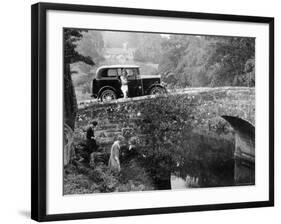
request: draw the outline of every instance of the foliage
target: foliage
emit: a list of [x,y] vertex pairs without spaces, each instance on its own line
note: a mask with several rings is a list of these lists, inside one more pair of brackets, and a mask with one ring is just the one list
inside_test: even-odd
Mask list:
[[152,190],[153,186],[152,182],[150,178],[144,169],[138,164],[134,161],[133,161],[123,166],[120,174],[117,174],[110,171],[106,165],[101,163],[94,167],[90,167],[84,166],[80,164],[76,166],[70,165],[65,169],[66,172],[64,176],[64,194],[75,194],[96,193],[117,192],[139,191]]
[[[127,63],[141,64],[144,67],[153,67],[156,69],[151,73],[157,73],[162,75],[163,80],[171,87],[180,88],[184,87],[217,86],[255,86],[255,39],[248,37],[206,36],[184,35],[175,34],[165,35],[150,33],[102,31],[75,29],[65,29],[66,35],[72,36],[69,40],[65,41],[65,49],[70,49],[65,52],[65,61],[71,63],[82,61],[91,64],[89,59],[93,60],[98,65],[110,63],[126,63],[117,57],[118,56],[124,56]],[[79,63],[79,70],[83,73],[89,74],[85,77],[78,83],[82,86],[92,78],[91,72],[95,70],[84,63]],[[110,54],[111,51],[116,53]]]
[[90,65],[94,65],[95,64],[92,59],[88,56],[85,56],[79,53],[76,48],[78,43],[82,38],[83,36],[82,32],[87,32],[87,30],[79,29],[65,28],[63,32],[64,36],[64,63],[67,64],[75,63],[76,62],[81,61],[85,63]]
[[183,151],[185,142],[180,139],[179,136],[183,136],[183,133],[189,132],[191,123],[189,118],[190,110],[183,101],[188,100],[187,98],[182,98],[178,100],[171,100],[170,98],[160,97],[155,101],[145,102],[146,105],[140,105],[139,107],[142,120],[137,124],[141,132],[147,136],[146,141],[146,146],[142,148],[141,152],[145,158],[145,166],[149,167],[149,171],[154,180],[169,176],[171,171],[175,169],[183,156],[185,152]]
[[142,167],[140,163],[136,160],[138,159],[134,159],[130,161],[126,161],[126,162],[121,171],[120,179],[120,183],[117,187],[117,191],[119,192],[138,191],[153,190],[154,188],[152,181],[150,177],[144,167]]
[[159,63],[159,57],[162,53],[161,45],[162,39],[160,35],[158,34],[150,34],[146,35],[140,34],[132,34],[130,35],[135,44],[134,59],[136,61],[142,62]]
[[64,175],[64,194],[76,194],[91,193],[110,192],[114,191],[118,183],[118,177],[109,170],[106,166],[101,164],[95,168],[88,167],[78,163],[75,167],[74,165],[71,170]]
[[[211,86],[233,85],[236,86],[247,86],[249,80],[245,80],[243,76],[245,76],[245,66],[250,67],[246,64],[248,60],[253,61],[255,54],[255,42],[254,38],[238,37],[223,37],[218,38],[216,42],[211,44],[210,47],[213,53],[208,60],[208,64],[214,72],[209,74],[211,80]],[[250,72],[255,72],[252,68]]]
[[90,65],[94,65],[94,63],[90,57],[81,55],[81,54],[76,51],[77,42],[81,39],[83,35],[81,34],[82,30],[78,29],[65,28],[63,31],[64,45],[64,122],[69,125],[72,129],[74,129],[75,121],[77,110],[77,103],[76,96],[72,81],[71,75],[70,64],[73,63],[80,61]]
[[245,66],[244,70],[245,74],[243,78],[244,78],[243,82],[245,82],[247,86],[251,86],[249,87],[255,86],[255,60],[253,59],[248,59],[245,64]]
[[222,37],[178,35],[172,35],[162,43],[163,52],[159,67],[159,71],[163,76],[165,81],[175,86],[183,87],[192,86],[253,86],[255,73],[253,65],[249,75],[247,74],[246,67],[248,68],[250,63],[254,64],[255,52],[255,38],[239,37]]
[[104,60],[103,53],[104,47],[104,43],[103,38],[101,32],[97,31],[93,31],[91,30],[86,32],[84,31],[82,32],[83,38],[78,41],[77,44],[76,51],[82,55],[90,57],[95,63],[96,64],[97,64]]
[[117,176],[109,170],[107,166],[103,165],[100,165],[89,171],[88,177],[97,185],[100,192],[110,192],[115,191],[115,189],[118,183],[118,176]]

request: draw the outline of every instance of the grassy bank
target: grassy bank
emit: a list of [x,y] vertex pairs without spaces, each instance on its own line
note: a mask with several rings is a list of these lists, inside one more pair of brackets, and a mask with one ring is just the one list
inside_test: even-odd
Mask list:
[[83,194],[96,193],[117,192],[140,191],[153,190],[154,188],[151,178],[147,174],[144,168],[139,165],[137,161],[133,160],[128,163],[122,166],[121,167],[121,172],[117,174],[109,170],[106,164],[102,163],[98,164],[94,167],[89,166],[78,162],[69,165],[65,168],[64,183],[64,194]]

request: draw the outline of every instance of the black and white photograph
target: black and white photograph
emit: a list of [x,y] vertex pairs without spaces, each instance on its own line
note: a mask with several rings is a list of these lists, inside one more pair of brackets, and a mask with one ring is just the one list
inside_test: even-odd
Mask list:
[[255,83],[256,41],[255,37],[241,36],[223,36],[180,33],[164,33],[136,31],[88,29],[76,27],[64,27],[62,31],[63,39],[63,162],[63,195],[133,192],[166,190],[170,191],[181,190],[188,191],[193,188],[209,188],[251,186],[255,186]]
[[48,222],[66,224],[72,223],[91,224],[150,224],[192,223],[201,224],[250,224],[279,223],[281,211],[281,198],[277,195],[281,185],[281,164],[278,160],[281,155],[281,118],[281,83],[280,48],[280,8],[275,0],[254,2],[242,0],[231,1],[219,0],[175,1],[145,0],[98,0],[28,1],[12,0],[3,2],[1,9],[1,116],[1,184],[0,223],[31,223]]
[[31,133],[32,137],[31,172],[31,218],[37,221],[48,221],[176,213],[274,206],[274,17],[195,12],[91,5],[39,3],[32,5],[32,19],[31,66],[32,70],[31,95]]

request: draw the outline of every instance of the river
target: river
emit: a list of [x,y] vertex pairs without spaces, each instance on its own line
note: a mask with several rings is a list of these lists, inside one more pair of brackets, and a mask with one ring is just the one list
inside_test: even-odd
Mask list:
[[223,136],[219,138],[211,137],[206,135],[198,134],[193,134],[189,140],[189,144],[192,145],[192,152],[188,151],[181,162],[177,164],[177,168],[172,171],[170,180],[171,184],[171,189],[177,189],[192,188],[232,186],[235,185],[234,176],[235,165],[234,156],[234,142],[232,138],[228,139]]

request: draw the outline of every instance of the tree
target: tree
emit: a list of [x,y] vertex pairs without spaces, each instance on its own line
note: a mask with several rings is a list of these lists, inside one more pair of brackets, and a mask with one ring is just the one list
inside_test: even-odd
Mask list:
[[255,61],[252,57],[252,59],[248,59],[245,65],[245,70],[244,68],[245,74],[245,79],[244,79],[246,83],[246,85],[251,87],[254,86],[255,86]]
[[175,74],[173,76],[177,82],[173,81],[175,86],[184,87],[189,86],[193,86],[192,82],[194,78],[200,70],[201,62],[202,52],[204,48],[204,43],[200,38],[195,36],[179,35],[172,35],[162,43],[162,47],[164,52],[160,61],[159,72],[164,75],[164,81],[169,81],[171,74]]
[[191,123],[190,115],[191,107],[186,106],[190,99],[176,96],[170,96],[169,98],[165,97],[158,97],[156,101],[144,101],[139,107],[142,118],[137,124],[140,131],[143,135],[146,135],[146,145],[139,150],[142,155],[144,155],[144,166],[148,168],[148,171],[159,189],[170,189],[170,175],[177,167],[184,155],[187,143],[183,141],[181,141],[179,136],[183,136],[190,131]]
[[141,62],[146,62],[159,63],[159,55],[162,55],[161,48],[162,37],[158,34],[149,34],[137,33],[133,33],[129,36],[131,37],[130,39],[129,46],[132,46],[134,43],[134,48],[136,48],[135,52],[134,53],[134,60]]
[[213,71],[209,74],[211,81],[210,85],[215,86],[229,85],[233,86],[247,86],[247,82],[244,77],[245,77],[245,68],[246,64],[249,59],[253,60],[255,56],[255,39],[246,37],[217,37],[217,41],[213,43],[210,47],[214,52],[208,60],[208,64]]
[[77,112],[77,103],[76,96],[71,76],[70,64],[80,61],[90,65],[94,65],[93,61],[90,57],[86,57],[80,54],[76,50],[77,43],[82,37],[82,31],[86,30],[78,29],[66,28],[63,30],[64,46],[64,101],[64,121],[70,128],[74,129],[75,124],[75,120]]
[[[255,56],[255,39],[247,37],[231,37],[209,36],[172,35],[162,43],[162,49],[163,53],[160,62],[159,71],[163,76],[164,81],[171,82],[172,85],[181,87],[194,86],[254,86],[255,80],[254,60]],[[171,74],[174,74],[172,79],[170,78]]]
[[83,32],[82,31],[83,38],[78,41],[77,44],[76,51],[80,54],[91,57],[93,61],[97,64],[103,60],[104,60],[103,56],[102,56],[104,48],[104,43],[102,35],[100,31],[99,31],[89,30],[91,31]]

